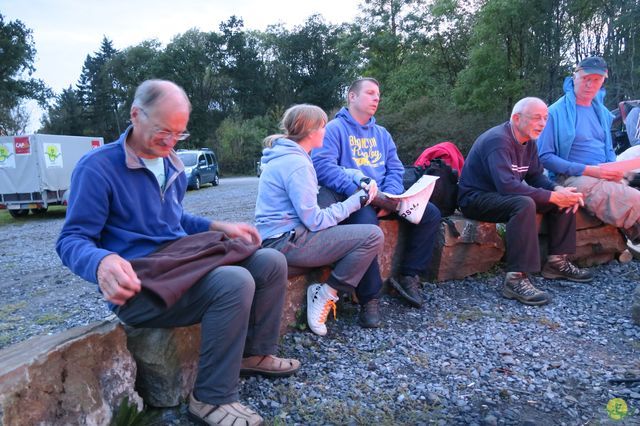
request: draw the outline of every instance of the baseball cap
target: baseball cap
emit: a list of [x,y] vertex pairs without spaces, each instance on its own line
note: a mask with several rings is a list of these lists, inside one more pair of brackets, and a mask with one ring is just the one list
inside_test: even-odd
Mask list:
[[576,68],[576,71],[583,71],[587,74],[595,74],[602,75],[607,77],[608,73],[607,64],[603,58],[596,56],[583,59]]

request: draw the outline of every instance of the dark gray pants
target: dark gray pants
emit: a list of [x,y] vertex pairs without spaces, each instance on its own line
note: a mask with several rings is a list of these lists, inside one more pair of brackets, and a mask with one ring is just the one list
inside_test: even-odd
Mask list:
[[545,214],[548,222],[548,233],[549,237],[548,254],[575,254],[576,244],[576,223],[575,214],[562,212],[553,203],[536,203],[531,197],[516,195],[503,195],[496,193],[477,193],[465,201],[465,206],[460,206],[463,215],[471,219],[489,222],[506,222],[506,261],[507,272],[539,272],[541,267],[538,234],[536,223],[536,211]]
[[200,401],[215,405],[239,401],[238,389],[240,365],[242,356],[276,354],[287,278],[286,260],[280,252],[272,249],[260,249],[249,258],[235,266],[222,266],[213,270],[192,287],[170,308],[165,308],[155,296],[144,290],[116,310],[116,314],[125,324],[136,327],[167,328],[201,324],[201,341],[199,366],[194,391],[196,398]]
[[327,283],[336,290],[351,294],[355,292],[361,304],[365,304],[372,299],[377,298],[382,286],[358,286],[363,276],[381,249],[384,242],[384,235],[379,227],[371,225],[338,225],[323,230],[312,232],[303,226],[298,226],[293,234],[287,234],[281,238],[273,240],[265,240],[262,246],[274,248],[282,252],[286,257],[290,276],[302,273],[310,269],[327,265],[333,265],[333,269]]

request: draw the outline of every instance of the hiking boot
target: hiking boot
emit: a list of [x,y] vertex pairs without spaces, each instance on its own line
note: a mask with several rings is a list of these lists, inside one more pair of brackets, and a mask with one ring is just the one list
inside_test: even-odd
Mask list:
[[364,328],[376,328],[380,327],[381,323],[381,318],[379,308],[379,299],[372,299],[360,307],[359,319],[358,320],[360,326]]
[[308,287],[307,294],[307,319],[309,327],[315,334],[322,336],[326,335],[327,329],[325,324],[329,311],[333,308],[334,320],[336,317],[336,303],[339,299],[337,295],[337,291],[326,284],[313,284]]
[[514,272],[512,273],[508,273],[505,279],[502,292],[504,297],[517,300],[524,304],[536,306],[548,303],[551,299],[548,294],[536,288],[531,282],[527,274],[520,272]]
[[404,275],[398,280],[392,277],[389,280],[394,289],[399,292],[399,294],[413,306],[417,308],[421,307],[423,302],[422,298],[421,285],[420,281],[417,275],[412,276]]
[[558,260],[548,260],[544,266],[541,273],[542,276],[547,279],[564,279],[577,282],[588,282],[593,280],[593,275],[588,269],[579,268],[569,261],[566,255],[562,255]]
[[188,415],[190,419],[199,424],[208,425],[236,425],[259,426],[264,424],[263,418],[257,413],[239,402],[230,403],[219,405],[212,405],[198,401],[191,392],[189,399]]

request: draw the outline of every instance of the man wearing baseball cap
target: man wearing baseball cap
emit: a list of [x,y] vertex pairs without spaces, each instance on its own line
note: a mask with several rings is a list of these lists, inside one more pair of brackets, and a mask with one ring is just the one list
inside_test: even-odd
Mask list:
[[612,144],[611,131],[612,115],[603,103],[605,91],[602,87],[608,75],[608,70],[605,59],[595,56],[581,60],[571,77],[566,78],[563,86],[565,94],[549,108],[549,120],[538,141],[539,156],[545,168],[550,172],[550,176],[563,186],[574,187],[585,196],[585,208],[604,222],[620,228],[632,244],[640,244],[640,192],[623,182],[624,172],[603,166],[617,160]]

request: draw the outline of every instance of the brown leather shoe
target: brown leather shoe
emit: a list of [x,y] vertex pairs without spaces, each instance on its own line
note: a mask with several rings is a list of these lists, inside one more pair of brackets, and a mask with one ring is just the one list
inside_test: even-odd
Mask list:
[[259,426],[263,425],[264,421],[262,417],[254,411],[239,402],[235,402],[216,406],[198,401],[191,392],[189,399],[188,415],[191,420],[203,425],[236,425]]
[[423,303],[421,287],[421,283],[418,276],[401,275],[400,279],[390,278],[389,281],[393,288],[406,300],[413,306],[417,308],[421,307]]
[[284,377],[289,376],[297,372],[301,365],[299,361],[295,359],[280,358],[273,355],[256,355],[243,358],[241,365],[240,375],[242,376],[257,375],[255,374],[271,377]]

